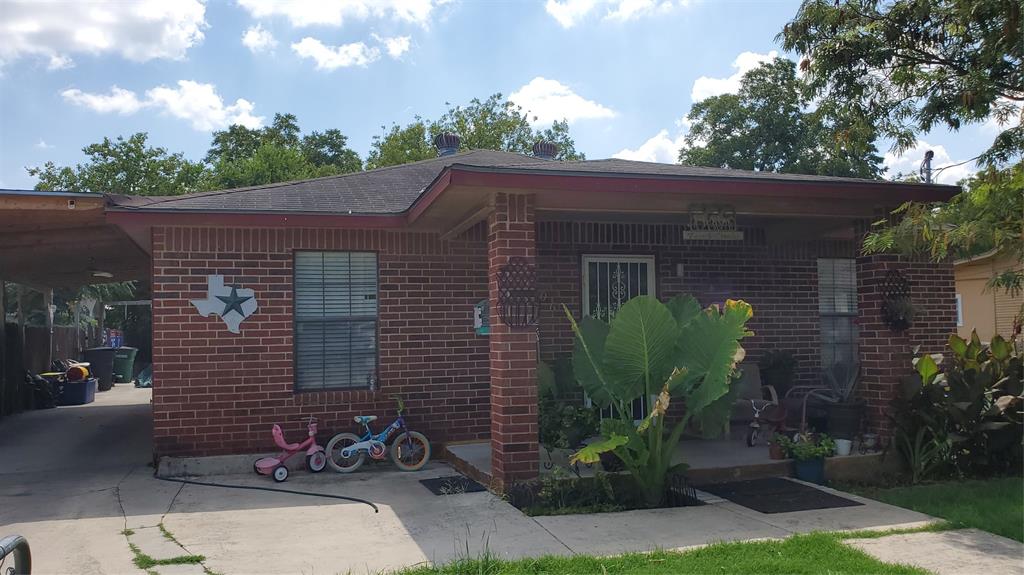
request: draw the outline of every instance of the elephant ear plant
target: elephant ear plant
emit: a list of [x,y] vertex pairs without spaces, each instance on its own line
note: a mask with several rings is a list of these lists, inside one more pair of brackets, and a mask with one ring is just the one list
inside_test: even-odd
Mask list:
[[[718,433],[726,426],[732,401],[730,390],[737,366],[746,354],[739,340],[752,334],[745,325],[752,316],[752,307],[742,301],[728,300],[723,307],[714,305],[702,310],[694,298],[680,295],[666,304],[650,296],[639,296],[623,305],[609,323],[588,316],[578,322],[565,310],[576,337],[573,361],[576,376],[592,401],[600,408],[611,407],[613,415],[601,421],[601,439],[575,453],[573,461],[597,462],[601,453],[611,452],[620,459],[633,478],[647,505],[654,507],[662,504],[666,495],[666,482],[675,452],[684,431],[693,422],[708,434]],[[632,401],[642,397],[655,398],[647,415],[641,422],[633,422]],[[665,416],[671,401],[682,401],[686,413],[670,429]]]

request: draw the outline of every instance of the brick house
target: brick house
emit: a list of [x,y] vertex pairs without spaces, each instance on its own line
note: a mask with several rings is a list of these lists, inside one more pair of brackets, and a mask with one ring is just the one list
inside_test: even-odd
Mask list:
[[[491,151],[465,151],[407,165],[318,179],[176,197],[108,197],[107,216],[150,255],[153,306],[154,386],[154,444],[158,455],[204,455],[264,451],[271,423],[286,423],[286,432],[300,433],[301,416],[316,415],[327,432],[350,429],[353,414],[393,414],[393,395],[404,397],[411,426],[438,444],[490,439],[492,476],[502,482],[538,474],[536,362],[570,354],[573,339],[559,306],[605,317],[631,296],[648,293],[664,299],[685,291],[706,304],[740,297],[754,306],[748,361],[771,349],[789,350],[799,360],[801,382],[815,382],[822,366],[846,358],[862,362],[861,394],[869,403],[869,426],[885,432],[884,410],[916,344],[937,352],[956,324],[952,266],[859,255],[859,240],[870,221],[907,200],[947,200],[957,187],[691,167],[620,160],[554,161],[543,144],[533,156]],[[224,284],[252,294],[258,306],[232,333],[217,315],[201,316],[191,301],[208,297],[209,276],[222,276]],[[535,275],[535,297],[525,315],[536,315],[535,327],[509,327],[503,319],[505,278],[512,267]],[[882,317],[883,294],[895,274],[906,280],[919,313],[914,327],[900,334],[889,329]],[[489,335],[476,333],[473,310],[482,300],[489,304]]]

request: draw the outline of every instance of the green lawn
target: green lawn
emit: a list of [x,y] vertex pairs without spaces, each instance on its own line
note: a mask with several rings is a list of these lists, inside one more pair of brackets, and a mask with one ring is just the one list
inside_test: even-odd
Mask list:
[[634,553],[611,557],[597,557],[581,555],[566,557],[549,556],[533,559],[506,561],[486,557],[459,561],[436,567],[421,567],[400,571],[400,575],[477,575],[564,574],[645,575],[668,574],[820,574],[923,574],[928,572],[917,568],[883,563],[860,551],[844,545],[836,534],[815,533],[796,536],[780,541],[721,543],[685,552],[658,551],[651,553]]
[[1017,477],[981,480],[955,481],[890,488],[850,487],[849,490],[860,495],[948,520],[956,527],[972,527],[1024,542],[1024,479]]

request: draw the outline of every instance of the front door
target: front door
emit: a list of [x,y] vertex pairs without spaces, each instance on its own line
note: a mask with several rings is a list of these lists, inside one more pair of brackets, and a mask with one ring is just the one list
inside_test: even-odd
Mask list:
[[[611,319],[622,305],[634,297],[641,295],[655,295],[654,256],[584,255],[582,260],[583,276],[582,310],[584,315],[607,321]],[[638,421],[646,416],[647,408],[646,398],[640,398],[633,402],[633,418]],[[610,408],[601,412],[603,417],[611,416]]]

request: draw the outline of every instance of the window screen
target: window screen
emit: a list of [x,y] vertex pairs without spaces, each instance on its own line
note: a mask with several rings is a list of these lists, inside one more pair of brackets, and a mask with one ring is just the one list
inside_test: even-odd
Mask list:
[[827,369],[839,362],[858,363],[858,351],[857,347],[858,333],[854,321],[857,314],[856,262],[852,259],[818,259],[820,329],[822,346],[821,365],[822,369]]
[[375,252],[296,252],[294,278],[295,390],[319,390],[337,388],[367,388],[375,383],[377,360],[377,262]]

